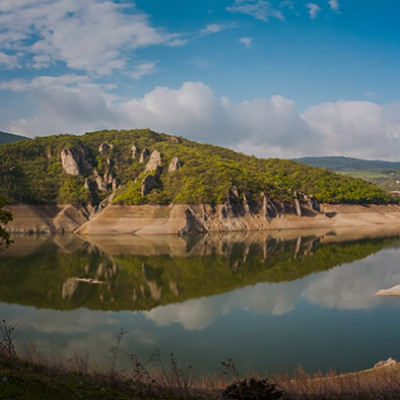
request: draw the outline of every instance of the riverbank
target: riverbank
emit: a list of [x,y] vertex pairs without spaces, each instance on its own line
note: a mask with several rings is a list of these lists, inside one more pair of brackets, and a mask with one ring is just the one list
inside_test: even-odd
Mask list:
[[[175,359],[166,369],[151,373],[140,361],[134,360],[132,370],[118,371],[111,367],[109,371],[95,372],[88,370],[84,359],[75,356],[67,363],[50,363],[42,359],[40,362],[20,358],[12,354],[8,354],[4,349],[0,353],[0,398],[15,398],[27,400],[52,400],[56,398],[60,400],[78,399],[149,400],[157,399],[184,400],[194,399],[203,400],[218,400],[234,398],[224,395],[224,391],[232,382],[245,382],[236,375],[235,365],[228,363],[228,370],[233,374],[202,378],[197,380],[192,377],[190,369],[182,370]],[[284,375],[277,375],[268,380],[258,376],[252,381],[247,380],[245,386],[249,387],[241,398],[246,399],[254,398],[292,400],[327,400],[346,399],[375,400],[396,399],[400,397],[400,367],[398,362],[380,362],[373,368],[363,371],[344,374],[337,374],[333,372],[326,374],[319,373],[311,375],[299,370],[294,376]],[[283,393],[274,397],[254,397],[262,392],[262,385],[277,385],[275,390]]]
[[212,232],[298,230],[307,229],[324,229],[335,230],[341,228],[370,230],[390,229],[394,232],[400,232],[400,205],[339,205],[321,204],[321,212],[302,206],[301,217],[292,211],[280,214],[273,218],[268,218],[261,212],[250,212],[234,215],[224,213],[224,205],[170,205],[166,206],[154,205],[130,206],[109,205],[101,210],[88,209],[82,206],[62,205],[46,205],[40,206],[21,204],[7,206],[6,209],[13,213],[14,220],[10,222],[8,228],[11,233],[54,233],[75,232],[82,235],[127,234],[143,235],[201,233]]

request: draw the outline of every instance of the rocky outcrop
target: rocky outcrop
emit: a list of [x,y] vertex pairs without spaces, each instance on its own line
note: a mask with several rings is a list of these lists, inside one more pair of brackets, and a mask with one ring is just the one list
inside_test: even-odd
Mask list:
[[143,196],[147,195],[148,194],[154,189],[156,188],[157,184],[157,179],[155,175],[148,175],[143,179],[141,187],[141,192]]
[[168,170],[170,172],[176,171],[180,169],[182,165],[178,157],[174,157],[171,161],[169,165]]
[[102,176],[100,176],[99,172],[96,170],[94,170],[94,176],[95,182],[99,191],[102,192],[106,192],[107,190],[107,185]]
[[90,163],[87,159],[88,155],[87,149],[82,145],[77,146],[72,148],[64,148],[61,152],[61,161],[64,171],[68,174],[76,176],[81,176],[83,170],[90,168]]
[[262,192],[263,203],[262,206],[262,212],[264,216],[269,222],[274,218],[278,217],[279,216],[279,212],[273,201],[270,198],[265,192]]
[[111,144],[105,143],[101,143],[99,146],[98,150],[101,155],[103,155],[107,153],[107,152],[113,148],[113,145]]
[[151,154],[150,158],[145,168],[145,172],[150,172],[155,171],[160,167],[161,167],[162,160],[161,159],[161,154],[159,151],[155,150],[151,153]]
[[303,214],[303,212],[301,206],[300,199],[296,196],[294,199],[294,209],[297,216],[301,217]]
[[318,212],[322,212],[321,211],[320,205],[317,199],[312,195],[310,196],[304,195],[304,200],[309,208]]
[[139,162],[140,164],[144,163],[146,158],[148,157],[150,153],[148,149],[144,148],[141,153],[140,155]]
[[204,226],[200,220],[190,208],[185,208],[186,225],[182,228],[181,232],[182,234],[191,233],[205,233],[208,231],[207,230]]
[[76,159],[76,155],[74,155],[73,150],[65,148],[61,152],[61,160],[64,171],[68,174],[76,176],[80,176],[81,172],[78,164],[78,160]]
[[221,211],[221,216],[224,218],[233,218],[238,214],[240,206],[241,206],[241,201],[239,196],[239,192],[236,186],[231,186],[228,191],[227,201],[225,202],[224,206]]
[[132,159],[136,159],[138,155],[138,150],[136,146],[134,145],[132,145],[131,148],[132,155]]

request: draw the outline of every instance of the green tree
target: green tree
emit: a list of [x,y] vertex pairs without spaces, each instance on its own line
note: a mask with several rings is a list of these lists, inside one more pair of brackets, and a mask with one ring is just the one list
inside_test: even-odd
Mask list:
[[9,204],[8,200],[4,197],[0,196],[0,247],[4,246],[7,247],[12,243],[9,233],[6,231],[5,226],[6,226],[8,222],[12,220],[12,213],[3,209],[4,205]]

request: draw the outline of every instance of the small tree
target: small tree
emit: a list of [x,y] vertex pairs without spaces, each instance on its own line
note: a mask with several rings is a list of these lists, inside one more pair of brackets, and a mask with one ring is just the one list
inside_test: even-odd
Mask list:
[[12,242],[10,238],[10,234],[6,231],[5,226],[6,226],[8,222],[12,220],[12,213],[9,211],[4,210],[3,207],[7,204],[9,204],[8,200],[4,197],[0,195],[0,247],[3,246],[8,247]]

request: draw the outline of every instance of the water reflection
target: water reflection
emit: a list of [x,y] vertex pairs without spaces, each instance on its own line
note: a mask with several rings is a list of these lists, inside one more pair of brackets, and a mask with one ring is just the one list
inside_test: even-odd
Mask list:
[[[184,238],[172,236],[143,238],[135,236],[109,237],[96,237],[90,242],[74,235],[47,237],[24,236],[15,238],[15,244],[4,256],[1,268],[0,301],[56,309],[72,309],[80,307],[105,310],[149,310],[161,305],[183,302],[194,298],[207,297],[262,282],[279,282],[296,280],[309,274],[361,259],[386,247],[397,245],[398,237],[381,238],[343,241],[336,235],[331,234],[320,236],[313,235],[284,238],[259,233],[255,234],[210,235]],[[329,305],[339,303],[345,308],[346,299],[356,300],[358,292],[367,290],[370,286],[379,289],[399,279],[395,272],[384,274],[373,269],[367,273],[359,274],[354,267],[350,272],[329,274],[307,290],[307,298]],[[269,311],[277,315],[293,308],[292,289],[285,294],[284,288],[292,285],[280,285],[266,291],[257,287],[249,289],[243,300],[266,304]],[[176,305],[168,308],[178,310],[190,307],[189,303],[182,306]],[[201,302],[195,302],[194,308],[200,312]],[[148,316],[155,319],[156,310]],[[300,288],[297,293],[304,293],[306,288]],[[180,315],[180,310],[171,313]],[[161,312],[165,314],[167,310],[163,308]]]
[[[106,364],[114,336],[123,327],[128,333],[122,347],[128,353],[133,351],[146,357],[156,346],[211,371],[221,361],[231,357],[247,370],[287,369],[300,364],[311,370],[321,367],[322,359],[327,367],[336,366],[344,370],[369,367],[382,358],[397,357],[398,307],[400,303],[395,299],[373,297],[376,290],[400,284],[399,251],[400,238],[396,236],[360,238],[349,232],[308,232],[300,236],[295,232],[277,232],[273,235],[264,233],[198,236],[185,238],[172,236],[154,237],[123,236],[83,238],[72,235],[49,237],[22,236],[14,238],[16,243],[1,257],[0,316],[11,321],[22,320],[19,345],[24,346],[30,341],[61,356],[84,350],[96,355]],[[384,322],[385,330],[380,329]]]

